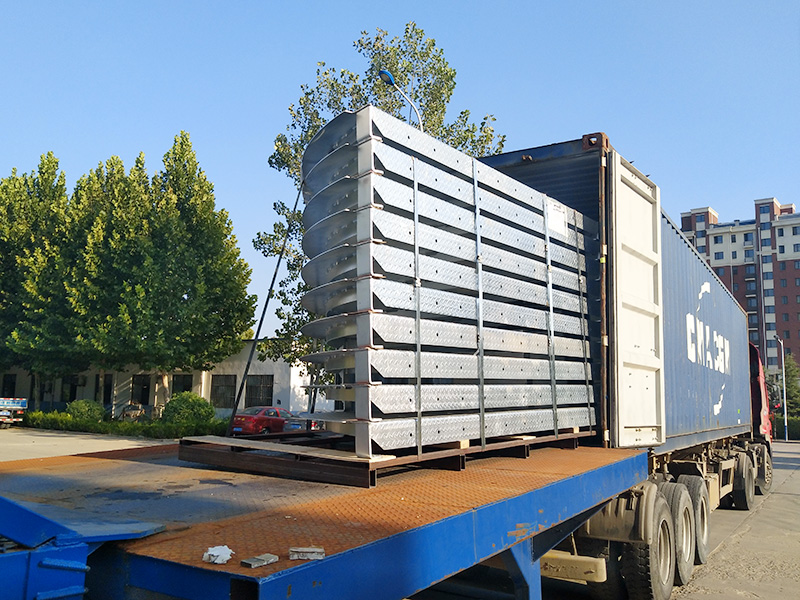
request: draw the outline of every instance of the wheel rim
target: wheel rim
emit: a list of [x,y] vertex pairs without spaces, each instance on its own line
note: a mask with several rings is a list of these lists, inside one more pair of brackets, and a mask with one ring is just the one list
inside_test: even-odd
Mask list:
[[681,541],[683,560],[690,560],[692,551],[692,540],[691,536],[692,528],[692,515],[688,506],[683,511],[681,516],[682,526],[682,536]]
[[659,578],[662,584],[666,584],[670,578],[671,568],[673,561],[673,546],[668,525],[666,521],[662,521],[659,528],[658,545],[659,543],[659,561],[658,568]]
[[705,498],[701,498],[697,518],[696,528],[698,532],[698,537],[704,545],[708,536],[708,525],[707,521],[708,511]]

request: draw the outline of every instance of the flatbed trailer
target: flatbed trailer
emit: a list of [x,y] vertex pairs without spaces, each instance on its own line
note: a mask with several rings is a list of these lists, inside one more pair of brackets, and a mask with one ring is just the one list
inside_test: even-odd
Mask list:
[[[219,470],[178,460],[176,446],[0,463],[0,489],[7,505],[20,508],[14,523],[0,523],[0,537],[24,538],[33,520],[44,519],[77,535],[58,534],[33,548],[11,543],[1,557],[9,598],[207,599],[330,598],[402,599],[493,557],[502,559],[517,582],[518,598],[540,598],[538,559],[616,495],[648,478],[647,455],[639,450],[584,448],[533,448],[528,459],[508,457],[470,459],[467,470],[458,472],[403,467],[382,477],[379,488],[359,488]],[[225,544],[236,553],[227,564],[207,564],[201,559],[207,548]],[[288,560],[289,547],[319,547],[326,553],[322,560]],[[239,561],[267,553],[278,555],[278,562],[254,569],[242,566]],[[69,552],[68,571],[40,567],[40,555],[58,565],[58,552]],[[75,555],[74,546],[88,546],[83,564]],[[122,541],[126,531],[134,540]]]

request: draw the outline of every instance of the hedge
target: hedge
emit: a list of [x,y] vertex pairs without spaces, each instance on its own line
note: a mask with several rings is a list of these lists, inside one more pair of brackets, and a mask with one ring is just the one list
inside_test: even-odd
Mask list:
[[[778,441],[782,441],[785,439],[784,428],[784,423],[783,414],[777,415],[773,415],[773,438]],[[788,431],[790,440],[800,440],[800,416],[790,416],[788,419]]]
[[95,421],[90,419],[76,418],[66,412],[53,412],[29,411],[24,416],[23,425],[34,428],[107,434],[132,437],[142,437],[160,439],[172,439],[194,435],[224,435],[227,428],[227,421],[222,419],[212,419],[205,422],[175,423],[169,423],[159,420],[146,422],[106,421]]

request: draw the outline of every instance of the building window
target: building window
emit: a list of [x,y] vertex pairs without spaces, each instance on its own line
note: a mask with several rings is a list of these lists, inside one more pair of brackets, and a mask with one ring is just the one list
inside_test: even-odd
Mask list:
[[778,237],[783,237],[784,235],[784,230],[783,228],[779,228],[778,227],[777,232]]
[[792,229],[792,234],[795,235],[800,235],[800,226],[793,226]]
[[765,313],[770,314],[774,314],[775,312],[775,306],[765,306]]
[[699,223],[705,222],[705,215],[703,214],[699,214],[697,215],[696,216],[696,222]]
[[787,287],[787,280],[785,279],[780,279],[780,287]]
[[732,234],[731,237],[731,242],[734,243],[736,242],[736,234]]
[[770,228],[771,224],[770,222],[765,222],[760,224],[760,228],[762,231],[771,229]]
[[779,245],[778,247],[778,251],[780,255],[781,254],[785,253],[785,248],[783,245]]
[[774,323],[766,323],[766,330],[769,331],[775,331],[776,329],[776,324]]
[[772,240],[771,242],[771,238],[767,237],[768,238],[763,238],[761,241],[761,246],[764,247],[771,246]]
[[697,249],[701,254],[704,254],[706,251],[706,246],[698,246]]
[[131,402],[143,405],[150,405],[151,374],[137,374],[132,376],[132,381]]
[[769,214],[770,212],[770,206],[765,204],[766,205],[760,205],[759,208],[759,213],[762,214]]
[[[733,275],[737,275],[738,273],[738,267],[734,266],[733,268],[732,266],[732,273]],[[734,254],[734,259],[735,257],[735,252]]]
[[785,305],[788,304],[788,296],[782,296],[781,299],[781,303]]
[[752,326],[758,325],[759,320],[758,319],[758,315],[754,314],[749,314],[748,317],[748,324]]
[[768,264],[772,262],[772,256],[770,255],[766,255],[762,256],[762,263],[764,264]]
[[112,405],[113,381],[113,374],[106,373],[103,378],[102,393],[102,402],[101,399],[101,385],[100,374],[95,374],[95,401],[100,402],[106,406]]
[[739,284],[737,283],[733,283],[733,292],[737,292],[739,289]]
[[768,357],[768,366],[778,366],[778,361],[777,357]]
[[233,409],[236,395],[236,375],[212,375],[210,399],[212,405],[216,408],[228,408]]
[[723,243],[723,236],[721,235],[717,235],[713,236],[713,243],[715,244],[719,244]]
[[16,374],[4,374],[2,380],[2,392],[0,395],[0,397],[7,398],[12,398],[16,397]]
[[248,375],[246,389],[246,399],[245,401],[246,407],[255,406],[273,406],[273,387],[274,379],[273,375]]
[[774,296],[774,290],[772,289],[766,289],[768,290],[764,290],[764,296],[766,297],[770,297]]
[[793,251],[796,252],[800,252],[800,244],[794,244],[793,247]]
[[767,347],[769,348],[773,348],[777,347],[777,340],[773,339],[769,339],[771,340],[767,340]]
[[734,258],[734,261],[737,257],[737,251],[732,251],[731,254],[733,260]]
[[[716,260],[720,260],[724,258],[724,252],[715,252],[714,257]],[[723,271],[724,273],[724,270]]]
[[696,234],[697,238],[705,238],[706,236],[706,231],[704,230],[699,230],[701,231],[697,231]]
[[786,270],[786,263],[782,261],[780,262],[779,263],[779,270],[783,270],[782,271]]
[[184,392],[192,392],[193,384],[193,374],[174,374],[172,377],[172,394]]
[[800,261],[794,261],[794,269],[796,270],[800,270]]
[[754,250],[750,249],[749,250],[745,250],[745,258],[753,258],[754,256]]
[[759,335],[757,331],[752,331],[750,332],[749,333],[749,337],[750,341],[754,343],[758,343],[759,339]]
[[791,319],[789,319],[789,314],[787,313],[782,313],[782,321],[787,322]]
[[[755,298],[748,298],[747,301],[747,308],[757,308],[757,299]],[[797,297],[800,298],[800,296]]]
[[754,275],[755,273],[755,266],[753,265],[746,265],[745,268],[745,274],[748,275]]
[[754,281],[749,281],[744,285],[746,285],[745,289],[747,290],[745,291],[756,291],[756,282]]
[[790,331],[788,330],[784,330],[783,335],[783,340],[790,339]]
[[770,271],[762,273],[765,280],[772,280],[773,278],[773,273]]

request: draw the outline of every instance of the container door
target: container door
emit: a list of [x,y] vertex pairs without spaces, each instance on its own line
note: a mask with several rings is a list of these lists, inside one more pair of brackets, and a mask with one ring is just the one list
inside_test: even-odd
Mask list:
[[607,156],[610,171],[609,234],[611,282],[611,308],[610,349],[612,382],[611,423],[612,445],[618,447],[650,447],[665,443],[665,426],[663,335],[660,205],[659,189],[612,149]]

